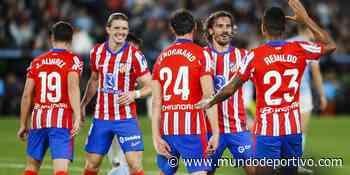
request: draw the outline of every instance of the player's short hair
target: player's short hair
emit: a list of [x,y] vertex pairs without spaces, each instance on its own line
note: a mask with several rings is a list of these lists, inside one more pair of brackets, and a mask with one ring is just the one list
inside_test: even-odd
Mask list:
[[107,26],[110,27],[114,19],[115,20],[123,20],[128,21],[128,17],[123,13],[119,12],[114,12],[116,13],[112,13],[108,18],[107,22]]
[[176,35],[184,35],[192,32],[195,27],[195,22],[194,18],[191,13],[187,10],[183,9],[181,9],[172,13],[170,20],[170,25],[173,29]]
[[53,37],[53,40],[56,41],[67,42],[71,42],[72,40],[73,35],[74,31],[72,25],[70,23],[62,21],[59,21],[52,26],[50,30],[50,35],[54,36]]
[[226,17],[230,18],[232,27],[234,27],[235,23],[235,20],[232,14],[226,11],[221,10],[216,12],[215,12],[210,15],[205,21],[204,26],[204,31],[207,39],[210,41],[212,40],[212,36],[209,33],[209,29],[213,28],[214,24],[216,20],[217,19],[221,17]]
[[140,47],[142,47],[143,42],[141,38],[137,37],[135,34],[130,32],[127,36],[126,41],[135,43],[136,44]]
[[271,35],[282,35],[285,30],[286,22],[286,20],[285,15],[282,9],[278,7],[272,7],[266,10],[265,10],[263,18],[263,24],[266,31]]

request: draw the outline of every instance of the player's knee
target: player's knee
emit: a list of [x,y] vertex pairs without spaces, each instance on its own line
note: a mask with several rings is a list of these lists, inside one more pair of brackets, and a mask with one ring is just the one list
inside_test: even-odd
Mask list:
[[131,174],[135,172],[143,171],[142,170],[142,152],[128,152],[130,153],[126,153],[126,157],[130,171]]
[[27,160],[27,164],[25,170],[33,171],[34,172],[38,172],[41,165],[41,161],[32,159],[33,158],[28,158]]
[[93,171],[98,171],[99,167],[98,165],[91,162],[87,161],[85,166],[85,170],[86,169]]
[[132,158],[134,159],[129,159],[128,162],[129,167],[130,171],[130,173],[132,173],[142,171],[142,162],[140,158]]
[[86,169],[93,171],[98,171],[99,168],[102,162],[103,156],[95,154],[89,154],[88,152],[85,166],[85,170]]
[[86,163],[85,168],[89,170],[96,171],[98,171],[100,166],[100,162],[97,160],[92,159],[88,159],[87,161],[86,159]]
[[136,162],[138,161],[134,162],[130,162],[129,166],[130,172],[131,174],[137,172],[139,172],[143,170],[141,163],[142,162]]
[[70,162],[70,160],[64,159],[54,159],[53,162],[53,166],[54,172],[66,172],[68,171],[68,167]]

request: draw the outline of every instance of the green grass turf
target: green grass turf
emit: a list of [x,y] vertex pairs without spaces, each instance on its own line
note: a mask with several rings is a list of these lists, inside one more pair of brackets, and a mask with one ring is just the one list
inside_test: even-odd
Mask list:
[[[349,164],[350,158],[350,127],[349,129],[350,120],[350,116],[342,116],[335,118],[312,118],[309,131],[307,138],[306,145],[305,157],[310,157],[317,159],[324,157],[339,157],[343,158],[344,166],[341,168],[313,168],[316,174],[324,175],[328,174],[337,175],[345,175],[350,174],[350,168]],[[0,175],[10,175],[21,174],[25,165],[25,143],[21,142],[16,138],[16,134],[18,127],[18,120],[14,118],[0,117]],[[158,174],[155,159],[155,151],[153,148],[151,136],[151,124],[147,117],[140,117],[141,126],[144,134],[145,148],[143,163],[146,174]],[[80,175],[83,167],[84,167],[84,153],[83,149],[90,123],[88,120],[80,134],[75,140],[75,161],[71,164],[70,175]],[[221,167],[217,172],[218,175],[244,174],[243,170],[239,168],[225,167]],[[50,155],[48,151],[39,175],[47,175],[52,174]],[[99,174],[106,174],[110,167],[109,163],[105,160],[102,166],[102,172]],[[181,164],[178,174],[185,174],[185,169]],[[226,150],[225,156],[231,156]]]

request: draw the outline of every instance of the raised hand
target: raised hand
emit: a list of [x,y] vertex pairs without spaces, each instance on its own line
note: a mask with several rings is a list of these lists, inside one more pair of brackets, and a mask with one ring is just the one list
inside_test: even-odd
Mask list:
[[308,14],[305,8],[300,1],[301,0],[289,0],[288,3],[292,10],[293,10],[294,14],[294,16],[286,16],[287,19],[292,20],[298,22],[304,22],[305,20],[305,19],[309,18]]

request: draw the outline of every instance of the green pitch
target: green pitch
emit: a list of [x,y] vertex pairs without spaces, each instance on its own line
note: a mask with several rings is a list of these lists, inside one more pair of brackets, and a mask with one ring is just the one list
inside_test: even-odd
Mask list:
[[[324,175],[328,174],[337,175],[343,175],[350,174],[350,139],[349,135],[350,131],[350,116],[341,116],[343,117],[331,118],[324,118],[320,119],[316,118],[312,119],[306,145],[305,157],[317,159],[324,157],[339,157],[343,158],[344,166],[341,168],[313,168],[316,175]],[[21,142],[16,138],[16,134],[18,127],[18,120],[14,118],[0,118],[0,175],[20,175],[25,166],[25,143]],[[141,126],[144,134],[145,148],[143,163],[146,174],[152,175],[159,173],[156,167],[155,156],[156,154],[152,144],[151,133],[151,124],[147,117],[140,117]],[[84,165],[84,153],[83,148],[90,124],[88,120],[80,134],[75,140],[75,161],[71,164],[70,173],[72,175],[81,175]],[[218,175],[244,174],[243,170],[239,168],[225,167],[221,167],[217,172]],[[52,171],[51,162],[48,152],[39,175],[51,175]],[[102,170],[99,174],[106,174],[110,167],[109,162],[105,160],[102,166]],[[185,168],[181,165],[178,174],[185,174]],[[231,155],[226,152],[224,156],[228,157]]]

